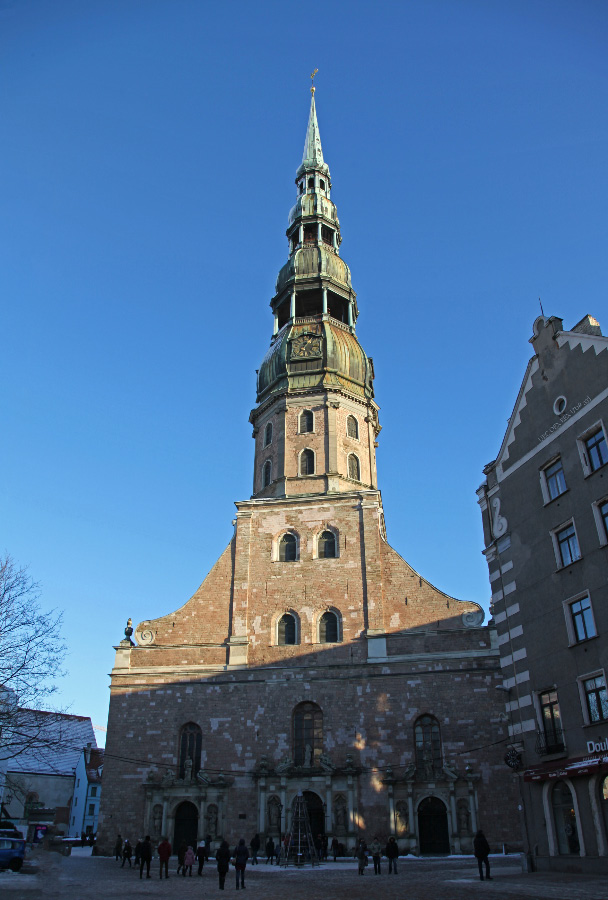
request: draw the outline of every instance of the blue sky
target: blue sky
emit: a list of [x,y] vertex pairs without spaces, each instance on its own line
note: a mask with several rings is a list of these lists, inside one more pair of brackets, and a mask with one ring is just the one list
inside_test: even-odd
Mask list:
[[562,316],[568,328],[589,312],[608,330],[607,299],[608,5],[602,2],[472,2],[327,2],[321,5],[177,0],[5,0],[0,3],[0,203],[0,282],[3,300],[0,543],[42,583],[44,607],[63,608],[69,653],[60,702],[103,725],[107,716],[109,670],[128,615],[137,621],[167,613],[186,602],[230,540],[234,501],[251,494],[253,450],[248,414],[255,401],[255,375],[273,329],[268,303],[288,248],[284,234],[308,118],[310,71],[318,66],[316,99],[322,140],[342,227],[342,255],[351,268],[360,311],[357,335],[374,360],[382,426],[377,463],[390,543],[425,577],[446,592],[487,606],[489,591],[475,491],[499,447],[530,351],[528,340],[541,296],[545,313]]

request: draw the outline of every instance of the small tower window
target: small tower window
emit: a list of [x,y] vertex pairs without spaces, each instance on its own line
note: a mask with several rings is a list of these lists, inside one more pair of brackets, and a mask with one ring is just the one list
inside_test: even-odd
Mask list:
[[359,439],[359,431],[358,422],[354,415],[349,415],[347,419],[347,434],[349,438]]
[[348,457],[348,477],[353,480],[360,481],[360,463],[358,457],[354,454],[350,454]]
[[333,246],[334,241],[333,240],[333,230],[325,225],[322,225],[322,241],[328,245]]
[[272,443],[273,431],[273,427],[271,422],[268,422],[265,427],[264,436],[264,447],[268,446]]
[[304,225],[304,244],[313,244],[317,242],[318,231],[317,226],[313,225]]
[[299,184],[299,193],[302,194],[304,193],[304,181],[301,181]]
[[279,560],[284,562],[297,560],[297,541],[295,535],[288,533],[284,533],[279,542]]
[[263,488],[268,487],[271,483],[272,464],[270,460],[267,460],[264,464],[262,472],[262,484]]
[[326,530],[321,533],[318,542],[318,558],[336,558],[336,538],[332,531]]
[[300,458],[300,475],[313,475],[315,471],[315,459],[314,452],[310,449],[306,449],[302,451]]
[[304,410],[300,415],[300,427],[299,429],[300,433],[309,433],[313,432],[314,426],[314,417],[312,411],[308,410]]
[[294,615],[286,612],[279,620],[277,630],[277,643],[280,645],[296,645],[296,621]]
[[320,182],[320,189],[324,191],[325,191],[325,181],[321,179]]
[[326,611],[321,617],[319,621],[319,643],[337,643],[339,639],[338,617],[334,611]]
[[314,189],[315,185],[314,177],[310,177],[308,180],[308,188],[310,189]]

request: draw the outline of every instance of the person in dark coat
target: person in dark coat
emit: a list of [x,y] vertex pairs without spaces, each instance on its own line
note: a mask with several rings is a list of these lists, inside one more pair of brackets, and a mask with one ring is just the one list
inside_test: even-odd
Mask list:
[[114,848],[115,858],[118,862],[122,857],[123,842],[120,834],[118,834],[117,837]]
[[265,846],[266,856],[266,864],[271,863],[272,865],[275,855],[275,844],[273,839],[270,836],[267,841]]
[[206,834],[205,839],[206,861],[209,861],[210,856],[211,846],[212,839],[210,834]]
[[139,867],[141,856],[141,851],[143,844],[142,838],[139,838],[134,851],[134,863],[135,867]]
[[480,879],[484,881],[483,866],[485,863],[485,876],[486,880],[493,880],[490,875],[490,866],[488,857],[490,852],[490,848],[486,838],[482,830],[478,830],[474,839],[474,854],[477,860],[478,864]]
[[336,837],[332,838],[331,847],[334,862],[336,862],[339,849],[339,843]]
[[245,843],[244,838],[241,838],[234,852],[236,875],[236,889],[239,889],[239,876],[240,878],[240,887],[244,889],[244,877],[246,865],[249,858],[249,851]]
[[397,861],[399,854],[398,846],[395,838],[392,835],[389,839],[385,848],[384,854],[388,860],[389,866],[389,874],[393,873],[397,875]]
[[229,868],[230,860],[230,850],[227,841],[223,840],[219,848],[216,853],[217,867],[219,878],[219,888],[224,891],[225,888],[225,879]]
[[140,859],[140,878],[143,877],[144,864],[147,870],[146,878],[150,878],[150,866],[152,858],[152,846],[150,837],[148,834],[144,840],[142,847]]
[[355,853],[355,855],[358,860],[358,875],[364,875],[364,870],[368,863],[368,859],[367,848],[366,842],[362,839],[360,839],[357,847]]
[[258,865],[257,855],[260,849],[261,842],[260,839],[259,834],[256,833],[252,839],[250,843],[251,853],[251,857],[252,864]]
[[179,875],[184,865],[184,861],[188,846],[185,840],[183,840],[180,845],[177,852],[178,859],[178,863],[177,874]]
[[167,838],[168,837],[163,837],[160,844],[158,845],[157,850],[160,862],[160,877],[162,880],[163,874],[163,867],[165,872],[165,878],[169,878],[168,868],[168,864],[172,851],[171,845]]
[[196,858],[198,862],[198,875],[201,877],[205,861],[208,857],[208,852],[205,841],[201,839],[198,844],[196,851]]
[[121,867],[124,867],[126,861],[128,860],[129,864],[129,867],[131,867],[132,848],[130,843],[128,839],[125,839],[122,852],[122,862]]

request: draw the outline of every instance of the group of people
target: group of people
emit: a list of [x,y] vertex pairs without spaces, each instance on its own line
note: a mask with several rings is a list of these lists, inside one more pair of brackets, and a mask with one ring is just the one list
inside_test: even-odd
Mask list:
[[360,839],[355,852],[355,856],[358,861],[358,874],[363,876],[371,854],[373,862],[375,875],[381,875],[381,860],[383,855],[387,858],[389,867],[388,874],[397,874],[397,860],[399,856],[399,849],[395,837],[391,836],[384,847],[376,834],[368,846],[364,839]]
[[[236,888],[245,889],[244,877],[251,850],[251,863],[256,866],[261,843],[259,834],[255,834],[248,848],[244,838],[240,839],[232,852],[226,839],[222,841],[215,855],[219,880],[219,888],[224,890],[226,876],[233,860],[236,873]],[[355,857],[358,861],[358,874],[363,876],[371,855],[374,867],[374,875],[381,875],[381,862],[383,855],[388,861],[388,874],[397,874],[397,863],[399,850],[395,837],[391,836],[384,847],[376,834],[368,846],[364,838],[360,839],[355,850]],[[115,859],[124,867],[127,862],[132,867],[132,856],[142,878],[145,867],[147,879],[151,877],[150,869],[153,853],[152,843],[149,835],[137,842],[134,849],[128,839],[123,840],[119,833],[114,848]],[[192,877],[193,866],[198,862],[198,876],[202,875],[205,861],[209,860],[211,838],[208,834],[195,848],[183,840],[177,851],[177,875]],[[491,880],[489,858],[490,848],[483,831],[479,830],[474,837],[474,854],[478,863],[480,880],[484,880],[484,866],[486,880]],[[282,855],[288,855],[291,835],[287,833],[277,847],[271,836],[265,843],[266,864],[280,864]],[[159,877],[169,878],[168,864],[172,854],[172,848],[168,838],[163,837],[157,848],[160,865]],[[314,849],[319,860],[328,859],[328,842],[326,836],[318,835],[314,842]],[[334,861],[342,848],[335,837],[331,845]]]

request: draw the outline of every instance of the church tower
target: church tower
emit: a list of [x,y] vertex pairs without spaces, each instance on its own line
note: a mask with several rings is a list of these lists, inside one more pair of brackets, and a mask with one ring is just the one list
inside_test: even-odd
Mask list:
[[253,493],[254,498],[279,498],[377,488],[375,442],[380,429],[373,389],[373,366],[356,337],[358,310],[349,268],[340,256],[341,233],[336,207],[331,198],[331,176],[323,157],[313,89],[302,162],[296,173],[296,202],[289,214],[287,232],[289,259],[279,272],[271,305],[274,317],[274,330],[270,347],[262,362],[257,379],[257,407],[250,413],[256,442]]
[[341,236],[328,167],[323,158],[313,91],[302,163],[296,173],[296,201],[287,220],[288,260],[280,271],[271,305],[275,321],[271,342],[258,373],[257,403],[250,416],[255,440],[253,494],[238,503],[229,544],[190,600],[163,616],[128,627],[117,648],[113,673],[97,846],[110,850],[117,833],[167,835],[175,847],[211,834],[213,851],[224,837],[232,842],[244,832],[278,840],[290,830],[294,798],[304,795],[314,833],[336,839],[351,856],[359,836],[396,835],[401,851],[442,853],[470,851],[475,829],[482,823],[491,842],[498,844],[513,833],[509,814],[494,815],[494,798],[511,796],[512,786],[497,748],[506,734],[494,685],[502,683],[494,628],[482,628],[484,613],[476,603],[458,601],[429,584],[387,542],[375,460],[376,439],[380,430],[373,388],[373,365],[355,335],[358,309],[348,266],[340,256]]

